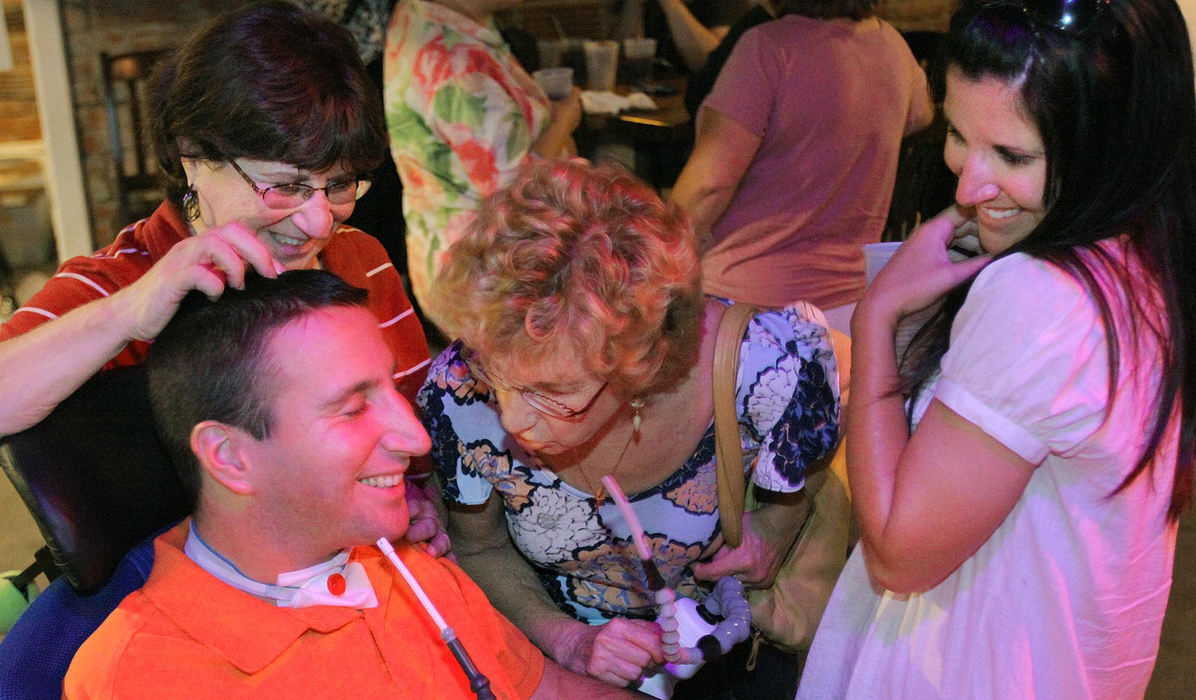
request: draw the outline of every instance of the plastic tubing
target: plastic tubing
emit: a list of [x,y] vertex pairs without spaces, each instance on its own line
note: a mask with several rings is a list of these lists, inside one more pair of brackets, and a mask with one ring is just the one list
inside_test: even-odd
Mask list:
[[439,630],[442,638],[469,679],[471,689],[480,700],[496,700],[488,679],[476,666],[450,626],[445,621],[426,594],[421,586],[398,556],[390,542],[383,536],[377,540],[377,545],[395,567],[414,593]]

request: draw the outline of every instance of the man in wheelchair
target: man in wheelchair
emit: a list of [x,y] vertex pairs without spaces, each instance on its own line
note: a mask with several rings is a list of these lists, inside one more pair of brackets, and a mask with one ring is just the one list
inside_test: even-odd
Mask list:
[[[498,612],[459,568],[402,539],[408,525],[403,476],[412,458],[428,451],[429,438],[392,381],[394,358],[365,303],[366,293],[323,271],[292,271],[273,280],[250,274],[243,290],[227,290],[216,302],[192,292],[155,342],[149,361],[149,386],[156,419],[194,502],[193,516],[155,540],[155,561],[146,586],[127,597],[77,653],[65,680],[65,697],[209,697],[221,694],[324,697],[352,690],[370,697],[396,691],[414,697],[472,697],[486,682],[498,697],[562,697],[567,688],[585,689],[604,697],[625,692],[569,672],[547,659]],[[477,667],[469,672],[455,659],[427,608],[375,543],[380,537],[395,542],[394,549]]]

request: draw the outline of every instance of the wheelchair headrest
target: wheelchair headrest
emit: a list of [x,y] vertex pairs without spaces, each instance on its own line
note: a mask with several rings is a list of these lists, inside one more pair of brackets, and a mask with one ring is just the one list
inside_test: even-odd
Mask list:
[[32,513],[62,573],[78,592],[86,594],[102,588],[127,550],[164,525],[183,518],[189,510],[180,480],[153,423],[143,366],[101,372],[76,391],[38,425],[0,440],[0,463]]

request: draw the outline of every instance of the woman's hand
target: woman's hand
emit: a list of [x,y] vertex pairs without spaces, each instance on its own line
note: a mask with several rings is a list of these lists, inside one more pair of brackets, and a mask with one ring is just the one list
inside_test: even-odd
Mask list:
[[423,479],[413,478],[405,478],[405,495],[409,513],[410,524],[404,536],[412,543],[423,543],[427,554],[436,557],[447,556],[451,550],[451,542],[444,524],[445,520],[440,509],[441,502],[440,491],[433,475]]
[[592,626],[570,620],[575,629],[563,637],[560,648],[554,656],[560,664],[577,673],[585,674],[618,687],[624,687],[636,681],[651,669],[664,663],[660,628],[655,622],[622,618],[615,618],[602,625]]
[[531,152],[545,158],[556,159],[576,154],[576,146],[571,136],[581,123],[582,115],[582,108],[580,100],[580,90],[576,86],[568,96],[550,102],[550,118],[544,129],[531,145]]
[[580,98],[581,92],[580,88],[574,87],[568,96],[551,101],[551,122],[562,124],[562,128],[566,129],[571,134],[580,126],[583,115],[583,111]]
[[193,289],[201,291],[212,299],[218,298],[228,286],[243,288],[246,269],[251,266],[265,277],[275,277],[286,268],[272,258],[268,250],[244,224],[236,222],[220,226],[177,243],[136,282],[113,295],[113,300],[121,299],[120,313],[126,318],[129,340],[152,340],[173,316],[181,300]]
[[974,276],[993,259],[988,255],[978,255],[959,262],[952,261],[947,252],[955,241],[975,236],[975,225],[957,207],[953,206],[918,227],[880,271],[860,302],[856,315],[876,317],[895,324],[899,318],[929,306],[948,291]]
[[693,564],[692,571],[697,579],[715,581],[725,576],[732,576],[742,582],[747,589],[762,589],[772,586],[779,569],[798,534],[809,512],[809,504],[801,493],[783,496],[784,502],[767,503],[743,514],[743,533],[740,545],[734,548],[726,546],[720,534],[710,546],[716,550],[710,560]]

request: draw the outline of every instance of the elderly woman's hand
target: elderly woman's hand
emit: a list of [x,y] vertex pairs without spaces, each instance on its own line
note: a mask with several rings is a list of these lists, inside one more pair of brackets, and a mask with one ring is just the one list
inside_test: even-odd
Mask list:
[[809,511],[808,504],[800,494],[784,497],[784,502],[768,503],[744,513],[742,541],[738,547],[727,547],[720,534],[710,547],[717,548],[710,560],[695,563],[692,567],[695,577],[702,580],[715,581],[725,576],[731,576],[742,582],[747,589],[764,588],[771,586]]
[[122,299],[130,340],[152,340],[173,316],[183,298],[193,289],[201,291],[212,299],[218,298],[227,286],[243,288],[246,269],[251,266],[264,276],[273,277],[286,269],[272,257],[268,250],[245,225],[238,222],[216,227],[204,233],[179,242],[141,278],[112,297]]
[[625,687],[638,679],[651,669],[664,663],[660,628],[655,622],[622,618],[615,618],[597,627],[574,622],[575,629],[565,639],[555,657],[559,663],[577,673],[585,674],[618,687]]
[[436,557],[447,556],[451,550],[451,542],[445,527],[445,519],[440,510],[441,502],[439,488],[433,476],[426,478],[406,478],[405,483],[405,493],[409,514],[410,523],[405,536],[411,543],[423,543],[427,554]]

